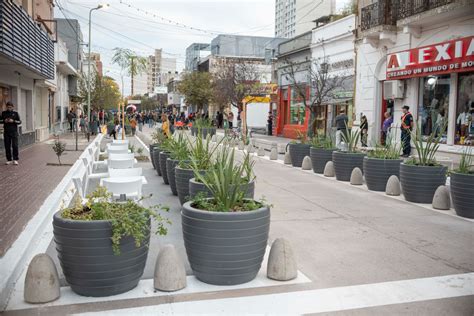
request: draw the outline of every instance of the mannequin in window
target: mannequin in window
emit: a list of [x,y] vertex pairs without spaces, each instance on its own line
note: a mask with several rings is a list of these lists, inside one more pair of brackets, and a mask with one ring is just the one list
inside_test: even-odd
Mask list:
[[458,115],[456,122],[459,127],[460,135],[461,136],[460,143],[463,144],[464,144],[464,140],[466,136],[468,129],[470,118],[469,119],[470,114],[468,112],[468,108],[466,107],[464,107],[462,112]]

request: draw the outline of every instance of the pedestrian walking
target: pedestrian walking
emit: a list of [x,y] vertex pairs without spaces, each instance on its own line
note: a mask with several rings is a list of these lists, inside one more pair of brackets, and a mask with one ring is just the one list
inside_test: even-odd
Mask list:
[[268,135],[271,136],[272,136],[273,124],[273,116],[271,111],[269,111],[268,118],[267,117],[268,129]]
[[140,112],[137,116],[137,121],[139,130],[141,133],[143,128],[144,122],[144,115],[141,113]]
[[81,132],[85,133],[85,120],[83,115],[81,113],[80,117],[79,124]]
[[132,136],[135,136],[137,124],[137,121],[135,117],[132,117],[130,121],[130,124],[132,132]]
[[393,118],[391,114],[388,112],[387,111],[384,115],[385,118],[382,127],[382,131],[381,144],[384,145],[386,144],[387,137],[389,132],[389,130],[393,122]]
[[233,112],[229,112],[227,116],[228,123],[228,127],[229,129],[233,129],[233,124],[234,116]]
[[162,122],[162,131],[165,136],[169,137],[171,136],[170,127],[170,123],[166,114],[162,114],[162,118],[161,116]]
[[69,113],[66,116],[67,119],[69,124],[69,131],[72,132],[74,131],[74,119],[76,118],[76,114],[73,111],[73,109],[70,109]]
[[223,126],[224,116],[222,112],[217,112],[217,116],[218,128],[223,128]]
[[22,123],[18,112],[14,111],[14,105],[10,102],[6,102],[7,110],[2,112],[0,119],[0,124],[4,124],[4,145],[7,159],[6,164],[9,165],[11,164],[18,165],[19,156],[18,143],[18,125]]
[[347,128],[348,118],[346,114],[345,113],[345,109],[340,109],[340,114],[336,116],[335,120],[336,130],[336,147],[341,150],[342,148],[343,135],[347,135]]
[[364,114],[363,116],[362,114],[360,127],[361,131],[361,143],[362,147],[367,147],[368,131],[368,125],[367,118]]
[[411,132],[413,129],[414,124],[412,115],[409,111],[409,106],[405,105],[402,108],[403,114],[401,118],[401,139],[403,150],[402,158],[403,157],[409,157],[411,153]]

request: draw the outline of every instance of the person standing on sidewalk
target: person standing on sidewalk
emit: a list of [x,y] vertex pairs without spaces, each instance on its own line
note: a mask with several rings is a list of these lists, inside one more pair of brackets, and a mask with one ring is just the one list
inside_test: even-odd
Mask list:
[[389,130],[393,122],[393,117],[392,117],[390,112],[386,112],[384,115],[385,119],[383,123],[382,130],[382,135],[381,144],[384,145],[386,144],[387,137],[389,132]]
[[170,127],[170,123],[166,114],[162,114],[162,130],[163,134],[167,137],[169,137],[171,136]]
[[135,117],[132,117],[130,120],[130,124],[132,132],[132,136],[135,136],[137,124],[137,121]]
[[401,118],[401,143],[402,141],[403,152],[402,157],[409,157],[411,152],[411,132],[413,129],[414,122],[413,121],[413,117],[411,113],[409,111],[409,107],[406,105],[402,107],[403,114]]
[[365,115],[362,115],[361,119],[361,123],[360,127],[361,131],[361,143],[362,147],[367,147],[368,131],[368,123],[367,119]]
[[2,112],[0,119],[0,124],[4,124],[4,143],[7,161],[6,164],[9,165],[13,163],[14,165],[18,165],[19,156],[18,143],[18,125],[22,123],[18,112],[14,111],[14,105],[10,102],[6,102],[7,110]]
[[272,111],[269,111],[268,118],[267,117],[268,129],[268,135],[271,136],[272,136],[273,124],[273,118]]
[[336,146],[338,149],[342,149],[341,142],[342,144],[342,134],[347,135],[347,128],[348,118],[346,114],[344,109],[340,109],[340,114],[336,116],[335,120],[336,130]]
[[70,126],[69,131],[72,132],[74,131],[74,120],[76,117],[76,116],[72,109],[70,109],[70,110],[66,117]]

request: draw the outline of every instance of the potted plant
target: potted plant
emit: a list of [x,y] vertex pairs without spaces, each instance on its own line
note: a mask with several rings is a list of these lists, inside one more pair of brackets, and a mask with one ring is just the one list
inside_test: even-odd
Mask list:
[[327,162],[332,160],[332,153],[338,149],[334,145],[331,137],[325,135],[323,136],[316,136],[312,138],[311,143],[310,152],[310,156],[314,173],[318,173],[322,174]]
[[301,167],[304,157],[310,155],[310,146],[309,141],[307,135],[297,130],[297,140],[293,140],[287,145],[291,159],[292,165],[294,167]]
[[387,137],[385,145],[377,144],[374,150],[369,151],[363,161],[364,175],[368,189],[374,191],[385,191],[387,182],[391,175],[396,175],[399,179],[400,173],[400,165],[403,161],[400,157],[401,147],[395,140],[395,136],[393,137]]
[[199,136],[205,139],[206,138],[207,138],[209,134],[211,137],[216,134],[216,128],[215,128],[210,120],[205,118],[200,118],[196,119],[193,125],[192,129],[194,129],[194,134],[192,130],[193,135],[198,136]]
[[169,182],[167,170],[167,166],[166,162],[169,157],[170,157],[171,149],[173,146],[174,141],[173,137],[168,137],[170,138],[165,138],[165,139],[160,145],[159,160],[159,164],[163,181],[166,185],[169,185]]
[[336,179],[340,181],[350,181],[351,174],[354,168],[359,167],[363,172],[363,161],[365,154],[358,151],[357,146],[360,136],[360,130],[355,131],[351,131],[346,127],[347,132],[342,134],[342,138],[345,143],[343,150],[338,151],[334,151],[332,155],[332,160],[334,164]]
[[206,175],[196,173],[196,178],[206,186],[211,193],[211,198],[204,198],[199,195],[192,200],[184,204],[181,213],[184,242],[188,259],[195,276],[203,282],[218,285],[235,285],[251,281],[255,278],[261,266],[267,245],[270,222],[270,207],[263,202],[252,199],[245,199],[242,187],[235,184],[245,177],[244,167],[238,169],[241,173],[235,171],[234,167],[230,160],[223,164],[219,164],[207,171]]
[[[255,183],[252,169],[254,164],[249,153],[245,153],[241,163],[239,164],[234,164],[235,160],[235,151],[227,147],[224,147],[219,150],[213,163],[210,167],[210,169],[224,170],[229,173],[223,176],[231,181],[238,179],[238,183],[232,183],[230,184],[240,186],[240,190],[244,193],[245,198],[254,199]],[[197,178],[192,178],[189,182],[189,197],[192,199],[199,194],[203,197],[211,197],[212,194],[205,184]],[[195,172],[199,170],[194,162],[192,166]],[[209,172],[204,175],[206,178],[215,175]],[[224,168],[227,164],[234,167],[232,168]],[[236,177],[235,174],[243,175],[241,178]],[[207,179],[210,181],[213,179]]]
[[439,186],[446,184],[446,179],[447,167],[440,164],[436,161],[435,157],[443,133],[441,132],[436,136],[435,131],[423,139],[421,132],[421,124],[412,132],[412,136],[417,153],[417,155],[400,164],[400,181],[404,197],[408,201],[418,203],[432,203],[433,197],[436,190]]
[[160,147],[161,143],[165,140],[166,136],[162,133],[161,129],[156,129],[152,134],[152,143],[149,147],[150,151],[150,158],[154,167],[156,170],[159,176],[161,176],[161,169],[159,163],[159,157]]
[[458,168],[450,173],[450,187],[454,209],[459,216],[470,218],[474,218],[474,156],[472,152],[472,148],[466,148],[461,157]]
[[178,195],[176,186],[175,173],[175,168],[179,163],[181,161],[185,162],[189,160],[189,151],[188,144],[185,137],[183,133],[180,133],[176,139],[172,142],[172,146],[170,148],[170,157],[166,161],[167,176],[170,186],[171,192],[172,190],[173,195]]
[[196,137],[195,141],[188,140],[188,145],[190,149],[189,157],[189,161],[181,161],[175,168],[175,179],[178,196],[181,205],[187,201],[189,197],[189,180],[195,177],[196,171],[198,169],[200,173],[204,173],[210,166],[212,162],[212,157],[219,144],[212,144],[210,137],[203,139],[200,137]]
[[111,200],[111,195],[104,187],[100,187],[88,196],[84,202],[79,197],[72,206],[55,213],[53,220],[54,238],[60,263],[67,282],[73,291],[80,295],[89,296],[109,296],[119,294],[132,289],[137,285],[143,273],[147,257],[152,217],[157,225],[157,233],[165,235],[167,231],[165,224],[170,222],[161,216],[158,211],[167,209],[159,206],[148,208],[139,203],[131,201],[115,202]]

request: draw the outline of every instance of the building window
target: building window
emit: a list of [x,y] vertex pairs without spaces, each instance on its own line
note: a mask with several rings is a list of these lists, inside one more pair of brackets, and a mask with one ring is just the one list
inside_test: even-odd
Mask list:
[[299,94],[296,89],[292,88],[291,91],[290,112],[290,124],[302,125],[304,124],[305,116],[305,107],[303,101],[303,100]]
[[11,101],[10,96],[10,89],[5,87],[0,86],[0,111],[2,111],[6,110],[6,103],[9,101]]
[[474,73],[459,74],[457,103],[456,107],[455,144],[464,145],[474,145]]
[[431,76],[423,78],[422,83],[422,89],[423,93],[421,103],[418,110],[418,118],[421,122],[421,133],[425,139],[433,132],[438,136],[442,132],[441,143],[446,143],[447,139],[447,127],[449,107],[450,79],[450,75],[442,75],[438,76]]

